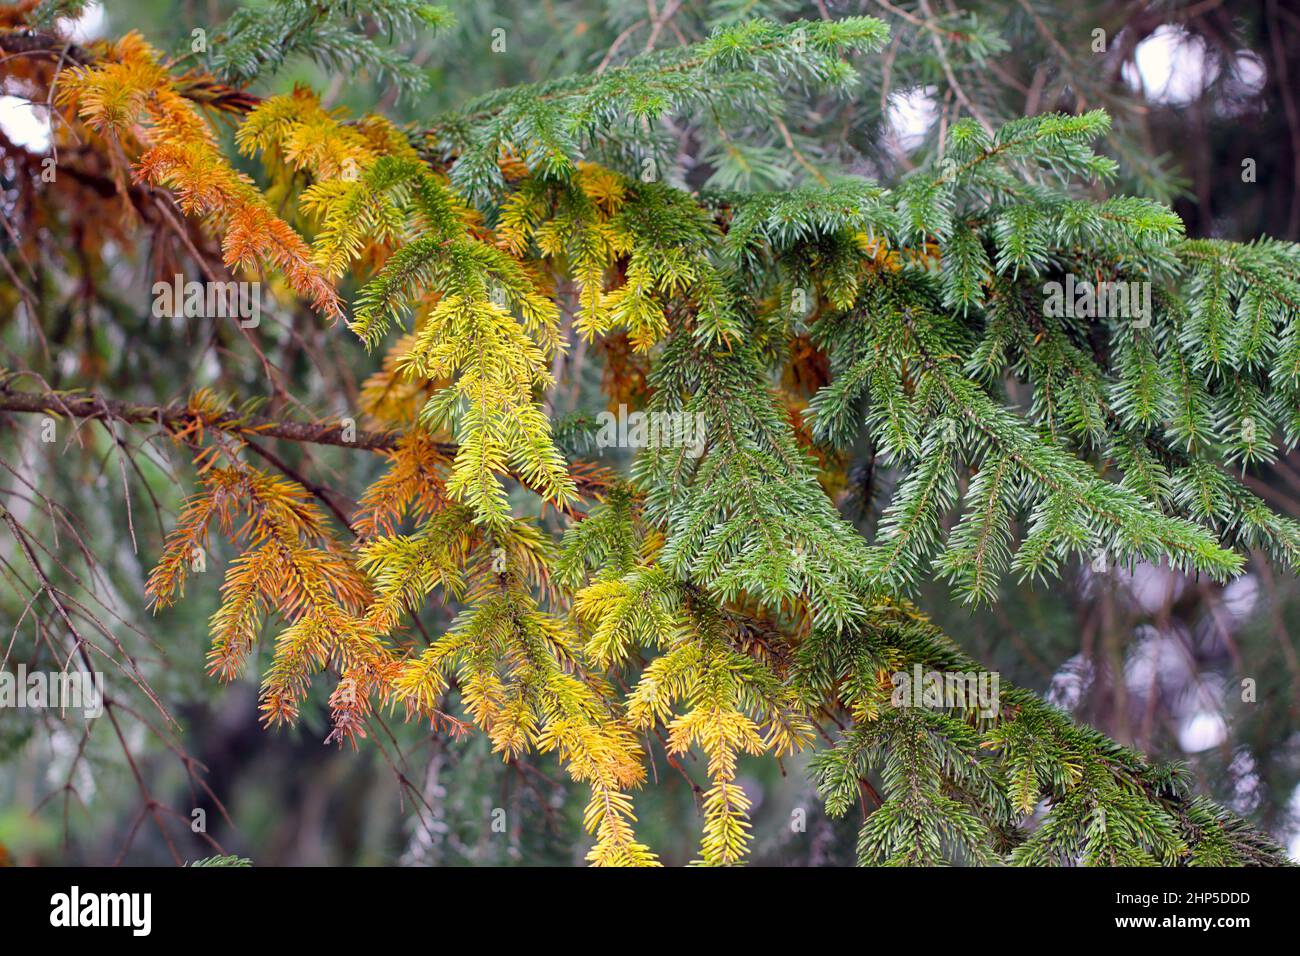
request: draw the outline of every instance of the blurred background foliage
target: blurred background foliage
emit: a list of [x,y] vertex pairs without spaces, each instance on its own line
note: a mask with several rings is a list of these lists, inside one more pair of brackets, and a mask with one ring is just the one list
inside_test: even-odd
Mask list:
[[[895,36],[883,56],[864,61],[861,92],[850,101],[797,103],[775,129],[741,116],[685,116],[664,130],[679,146],[670,178],[687,187],[774,188],[845,169],[891,183],[939,144],[958,103],[996,123],[1022,114],[1106,107],[1117,132],[1105,145],[1121,165],[1116,189],[1170,201],[1193,236],[1300,238],[1300,14],[1277,0],[1158,2],[1001,0],[546,0],[526,3],[450,0],[457,24],[439,36],[393,37],[429,79],[421,93],[403,95],[365,75],[330,73],[298,58],[252,88],[265,94],[307,84],[353,115],[379,110],[401,123],[428,122],[472,97],[501,86],[594,69],[647,48],[695,40],[714,26],[760,15],[783,19],[866,13],[890,21]],[[52,579],[70,593],[93,595],[100,619],[129,650],[175,722],[164,721],[121,672],[106,675],[137,717],[93,734],[82,754],[80,729],[48,713],[0,709],[0,860],[22,863],[160,863],[234,852],[259,864],[580,864],[582,795],[551,760],[500,761],[480,734],[457,740],[392,720],[355,751],[329,748],[324,692],[294,730],[263,731],[251,680],[223,688],[204,675],[207,627],[228,553],[216,549],[178,607],[153,616],[144,609],[143,582],[193,477],[188,462],[165,442],[61,423],[55,445],[40,442],[34,416],[0,415],[5,505],[45,542]],[[1247,816],[1300,852],[1300,584],[1254,560],[1247,574],[1223,589],[1157,568],[1077,568],[1049,586],[1008,586],[989,612],[974,613],[950,601],[944,586],[926,588],[923,606],[973,656],[1115,738],[1161,759],[1187,759],[1202,791]],[[0,275],[0,341],[7,366],[41,368],[48,384],[145,402],[184,397],[201,386],[239,400],[266,392],[264,365],[235,330],[151,317],[149,288],[182,253],[155,222],[149,242],[52,214],[40,223],[46,255],[31,265],[40,330],[19,316],[17,284]],[[347,415],[373,365],[351,336],[329,329],[284,295],[258,331],[259,345],[299,402],[317,416]],[[788,865],[849,864],[856,822],[827,820],[797,758],[780,768],[747,763],[743,783],[754,799],[755,862]],[[185,56],[197,27],[214,34],[238,4],[221,0],[114,0],[90,5],[74,27],[82,42],[137,29],[159,48]],[[638,795],[639,836],[672,865],[691,859],[698,833],[696,793],[652,740],[652,779],[669,783]],[[12,64],[0,64],[0,210],[10,216],[18,164],[38,163],[50,151],[49,113],[30,98]],[[48,625],[29,608],[30,574],[4,535],[0,624],[8,665],[51,666],[27,655],[33,629]],[[285,458],[339,488],[360,489],[379,472],[379,460],[340,449],[290,448]],[[840,501],[870,534],[891,480],[861,448]],[[1248,479],[1275,508],[1300,516],[1300,461],[1294,453]],[[603,355],[591,355],[562,381],[557,411],[598,409]],[[101,192],[101,215],[111,214],[112,182],[86,180],[65,187]],[[114,442],[131,443],[139,473],[122,471]],[[8,268],[25,269],[6,230],[0,244]],[[448,623],[438,606],[422,615],[431,634]],[[293,405],[277,391],[263,411],[286,414]],[[156,827],[154,800],[176,812]],[[1243,702],[1242,680],[1256,682],[1255,701]],[[504,29],[505,50],[490,48],[495,29]]]

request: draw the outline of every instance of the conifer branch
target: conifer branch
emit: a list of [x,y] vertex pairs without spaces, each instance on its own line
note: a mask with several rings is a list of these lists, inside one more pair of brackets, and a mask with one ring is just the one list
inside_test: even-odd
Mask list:
[[[209,429],[244,438],[273,438],[293,442],[350,448],[374,452],[390,452],[398,447],[404,437],[401,431],[371,431],[356,429],[341,423],[312,423],[288,421],[258,414],[228,410],[214,414],[187,404],[176,403],[165,405],[135,403],[78,392],[41,391],[21,391],[11,388],[11,375],[0,382],[0,412],[44,414],[81,420],[118,421],[130,424],[156,424],[173,435],[188,436]],[[599,495],[607,483],[601,472],[576,467],[572,476],[576,487],[584,496]],[[454,459],[458,451],[456,443],[432,441],[432,448],[443,458]]]

